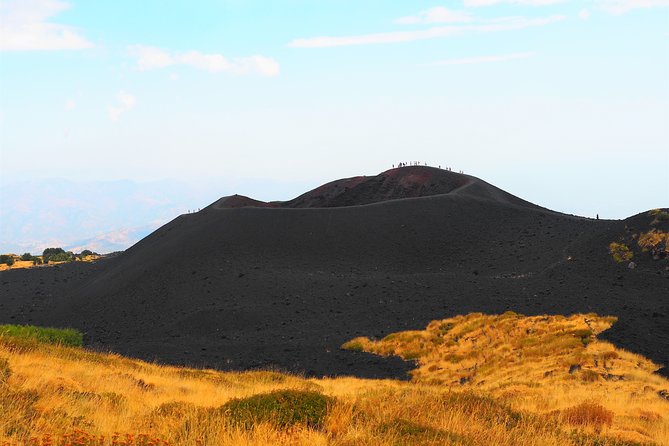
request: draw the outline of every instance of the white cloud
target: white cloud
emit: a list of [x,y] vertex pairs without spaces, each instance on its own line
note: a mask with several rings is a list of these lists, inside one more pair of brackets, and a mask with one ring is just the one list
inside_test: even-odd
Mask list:
[[164,68],[177,65],[185,65],[211,72],[227,72],[240,75],[249,74],[257,74],[265,76],[275,76],[279,74],[280,68],[278,63],[273,59],[258,55],[229,60],[220,54],[206,54],[196,51],[182,52],[172,52],[155,47],[140,45],[130,46],[130,53],[137,58],[138,67],[141,71]]
[[0,51],[9,51],[52,50],[66,50],[90,48],[93,44],[80,35],[74,27],[48,22],[49,18],[70,7],[68,3],[57,0],[9,0],[0,3]]
[[472,21],[471,15],[465,12],[450,10],[444,7],[436,7],[422,11],[415,15],[403,17],[396,20],[395,22],[401,24],[414,24],[437,23],[444,23],[467,22]]
[[[669,6],[669,0],[590,0],[594,3],[601,9],[612,14],[619,15],[624,14],[630,11],[637,9],[651,8],[665,6]],[[552,5],[566,2],[566,0],[463,0],[464,7],[475,7],[490,6],[500,4],[508,4],[538,6]]]
[[542,6],[556,4],[564,2],[566,0],[464,0],[464,7],[474,7],[489,6],[502,3],[523,5],[538,6]]
[[474,57],[468,58],[452,59],[440,61],[429,64],[431,66],[442,66],[461,65],[486,63],[507,61],[510,60],[530,58],[535,56],[535,52],[519,52],[510,54],[487,56]]
[[122,114],[130,110],[135,106],[136,100],[134,96],[128,93],[123,91],[119,91],[117,95],[118,102],[121,104],[114,106],[108,107],[108,113],[111,120],[115,121],[119,119]]
[[599,8],[609,13],[616,15],[621,15],[636,9],[643,9],[669,6],[669,0],[595,0],[595,2]]
[[582,20],[587,20],[589,19],[591,15],[588,9],[582,9],[578,14],[578,18]]
[[564,15],[540,18],[508,17],[472,25],[432,27],[424,30],[407,31],[336,37],[330,36],[296,39],[290,42],[287,46],[301,48],[314,48],[374,44],[406,42],[451,36],[466,33],[479,33],[511,30],[548,25],[565,19]]
[[64,109],[65,111],[69,111],[73,110],[76,106],[76,102],[74,100],[70,99],[69,99],[65,101],[64,105]]

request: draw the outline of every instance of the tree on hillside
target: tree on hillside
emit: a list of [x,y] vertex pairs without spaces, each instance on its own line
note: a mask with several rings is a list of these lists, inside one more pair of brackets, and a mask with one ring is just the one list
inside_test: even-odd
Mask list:
[[1,255],[0,256],[0,264],[5,264],[9,266],[13,265],[14,264],[14,260],[13,256],[9,255],[3,255],[5,254]]
[[43,251],[43,259],[45,264],[49,262],[49,261],[56,262],[70,261],[74,260],[74,256],[72,252],[67,252],[61,248],[48,248]]
[[34,260],[34,257],[29,253],[25,253],[21,256],[21,260],[24,261],[29,261]]

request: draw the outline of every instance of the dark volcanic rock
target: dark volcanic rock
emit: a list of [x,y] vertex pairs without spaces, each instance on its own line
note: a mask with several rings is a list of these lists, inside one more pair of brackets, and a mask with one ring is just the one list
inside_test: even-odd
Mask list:
[[362,177],[333,182],[288,202],[264,203],[238,196],[226,197],[199,212],[178,217],[119,256],[91,265],[74,264],[60,267],[0,272],[0,322],[69,326],[84,330],[87,345],[150,360],[223,369],[275,368],[313,375],[355,375],[369,377],[405,377],[411,363],[338,349],[342,343],[356,336],[380,337],[399,330],[423,329],[429,321],[471,312],[501,313],[510,310],[526,314],[593,312],[619,317],[619,322],[601,336],[619,346],[644,355],[660,363],[669,363],[669,325],[661,315],[669,314],[668,279],[663,262],[636,258],[637,269],[613,263],[607,245],[629,229],[649,224],[644,213],[624,221],[593,220],[561,214],[535,206],[475,178],[431,168],[415,167],[390,170],[376,177]]

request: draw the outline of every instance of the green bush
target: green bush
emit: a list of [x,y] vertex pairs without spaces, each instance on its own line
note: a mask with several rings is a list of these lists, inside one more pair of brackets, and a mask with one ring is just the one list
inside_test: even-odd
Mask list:
[[55,262],[74,261],[74,254],[71,252],[67,252],[61,248],[48,248],[43,251],[43,260],[45,264],[50,261]]
[[70,252],[64,252],[66,253],[61,253],[50,256],[48,260],[54,262],[62,262],[73,261],[74,259],[74,255]]
[[0,325],[0,338],[5,336],[24,339],[34,340],[45,343],[79,347],[83,345],[83,334],[77,330],[69,328],[62,329],[24,325]]
[[292,390],[280,390],[269,393],[254,395],[246,398],[234,399],[220,407],[231,424],[249,429],[260,423],[269,423],[279,429],[295,425],[303,425],[313,428],[318,428],[322,427],[329,407],[332,403],[332,399],[317,392]]
[[24,253],[21,257],[20,259],[23,261],[29,261],[34,260],[34,257],[29,253]]
[[4,255],[0,255],[0,264],[6,264],[9,266],[13,265],[14,263],[14,258],[12,257],[14,256],[2,254]]

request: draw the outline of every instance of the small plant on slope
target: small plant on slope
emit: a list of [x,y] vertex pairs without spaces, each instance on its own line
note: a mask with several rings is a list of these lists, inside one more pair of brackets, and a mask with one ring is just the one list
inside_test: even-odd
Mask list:
[[628,246],[622,243],[612,242],[609,246],[609,250],[614,260],[618,263],[620,263],[631,260],[633,257],[633,253]]

